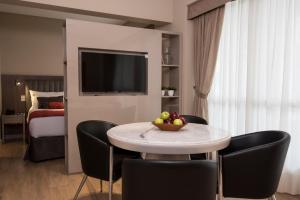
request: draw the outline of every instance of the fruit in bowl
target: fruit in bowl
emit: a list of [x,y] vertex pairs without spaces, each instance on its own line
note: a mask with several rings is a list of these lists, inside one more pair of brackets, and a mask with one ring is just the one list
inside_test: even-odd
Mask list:
[[160,118],[156,118],[154,122],[156,124],[163,124],[164,122],[164,120]]
[[164,120],[166,120],[170,117],[170,113],[166,111],[165,111],[161,113],[160,118]]
[[178,125],[179,126],[183,125],[183,123],[181,119],[175,119],[173,122],[174,125]]
[[174,120],[180,117],[178,115],[176,112],[172,112],[170,115],[171,120]]
[[172,124],[172,120],[169,118],[163,121],[165,122],[163,123],[168,124]]
[[185,119],[184,117],[179,115],[175,112],[172,112],[170,113],[166,111],[165,111],[161,113],[160,118],[156,118],[152,123],[161,130],[166,131],[177,131],[179,130],[187,124]]

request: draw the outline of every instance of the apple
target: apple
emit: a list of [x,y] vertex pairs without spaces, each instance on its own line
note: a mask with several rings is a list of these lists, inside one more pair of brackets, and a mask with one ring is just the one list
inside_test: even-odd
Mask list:
[[178,119],[179,116],[178,115],[176,112],[173,112],[170,114],[170,118],[173,120]]
[[174,125],[178,125],[179,126],[183,125],[183,123],[181,119],[175,119],[173,122]]
[[182,124],[186,124],[187,123],[185,118],[183,116],[179,116],[179,119],[184,123]]
[[172,124],[172,120],[169,118],[163,121],[165,122],[163,123],[168,124]]
[[154,122],[156,124],[163,124],[164,123],[163,119],[159,118],[156,118]]
[[165,111],[161,113],[160,118],[163,120],[167,120],[170,116],[169,112]]

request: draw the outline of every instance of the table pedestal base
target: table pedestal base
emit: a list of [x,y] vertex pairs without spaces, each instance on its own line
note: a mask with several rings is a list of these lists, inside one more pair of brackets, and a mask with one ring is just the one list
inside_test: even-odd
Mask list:
[[156,154],[146,153],[142,153],[142,158],[146,160],[190,160],[190,155],[188,154],[176,155],[178,154],[172,155],[174,154]]

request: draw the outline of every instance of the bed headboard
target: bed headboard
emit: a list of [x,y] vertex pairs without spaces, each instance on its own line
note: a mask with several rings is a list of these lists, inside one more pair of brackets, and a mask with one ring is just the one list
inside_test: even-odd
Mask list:
[[[35,90],[46,91],[63,91],[64,87],[64,76],[56,76],[34,75],[28,75],[6,74],[1,74],[1,78],[2,94],[0,98],[2,98],[2,111],[4,114],[7,110],[11,110],[17,113],[23,113],[28,111],[31,106],[31,100],[29,96],[29,89]],[[21,95],[25,95],[25,101],[21,101]],[[23,83],[18,86],[16,85],[16,81]]]
[[26,108],[26,113],[30,109],[32,105],[30,95],[29,90],[32,90],[46,92],[59,92],[64,90],[64,78],[59,76],[55,77],[47,77],[41,76],[41,77],[34,79],[29,79],[25,80],[25,88]]

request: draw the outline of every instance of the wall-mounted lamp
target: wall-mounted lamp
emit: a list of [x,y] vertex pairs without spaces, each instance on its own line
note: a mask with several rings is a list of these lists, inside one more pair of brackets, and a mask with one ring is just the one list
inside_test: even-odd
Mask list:
[[19,87],[23,84],[22,83],[20,80],[16,80],[15,83],[16,86]]

